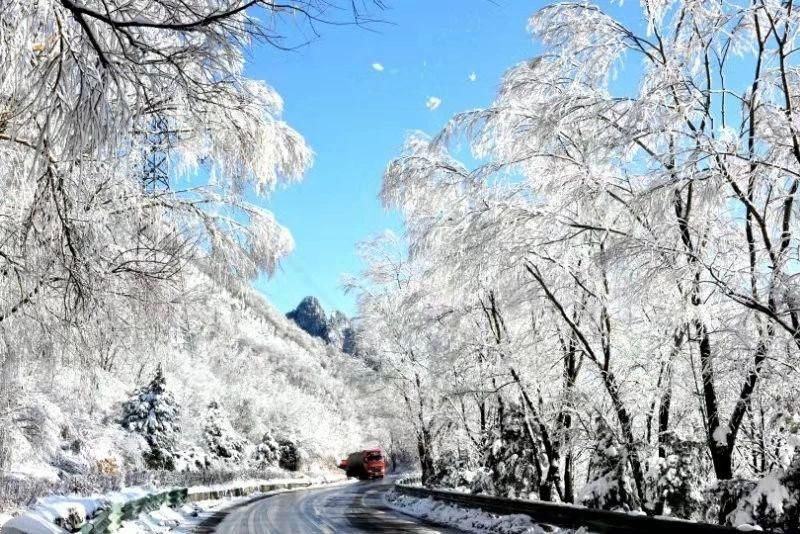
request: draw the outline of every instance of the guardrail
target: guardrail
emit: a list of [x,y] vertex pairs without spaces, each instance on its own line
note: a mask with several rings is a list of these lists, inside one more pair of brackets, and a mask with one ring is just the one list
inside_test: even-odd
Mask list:
[[254,493],[274,491],[280,489],[291,489],[311,486],[311,482],[307,481],[297,482],[290,482],[265,484],[233,488],[189,493],[186,500],[188,502],[194,502],[208,500],[213,500],[230,497],[238,497],[250,495]]
[[418,498],[429,498],[466,508],[477,509],[501,515],[522,514],[531,517],[534,522],[548,524],[563,528],[577,529],[584,527],[594,532],[605,533],[624,533],[673,534],[678,531],[682,534],[729,533],[741,533],[740,529],[712,524],[693,522],[679,519],[663,518],[586,508],[568,504],[527,501],[469,494],[451,491],[430,489],[420,486],[418,476],[395,482],[395,490],[401,494]]
[[78,531],[82,534],[100,534],[114,531],[119,529],[123,521],[138,518],[139,514],[156,510],[165,505],[172,507],[177,507],[181,505],[187,500],[188,492],[187,488],[178,488],[172,490],[148,495],[142,498],[133,500],[123,503],[112,503],[110,507],[100,512],[92,518]]

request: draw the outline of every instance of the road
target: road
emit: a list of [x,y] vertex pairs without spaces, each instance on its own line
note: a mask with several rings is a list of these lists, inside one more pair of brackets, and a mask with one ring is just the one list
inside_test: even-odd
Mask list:
[[246,533],[251,534],[311,534],[370,533],[431,534],[438,533],[455,534],[461,531],[431,525],[394,511],[383,503],[383,494],[391,487],[391,481],[360,482],[331,488],[295,491],[256,498],[215,514],[198,527],[194,532],[201,534],[217,533],[222,534]]

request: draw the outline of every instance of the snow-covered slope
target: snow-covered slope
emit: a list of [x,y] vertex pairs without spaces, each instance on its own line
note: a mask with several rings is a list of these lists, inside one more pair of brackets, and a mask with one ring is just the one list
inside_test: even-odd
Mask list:
[[[0,510],[14,507],[26,494],[43,493],[48,484],[60,491],[78,482],[78,490],[105,490],[126,478],[146,476],[143,454],[149,447],[143,437],[121,427],[122,406],[135,388],[147,384],[159,364],[163,366],[167,388],[179,407],[175,451],[191,459],[201,458],[208,470],[248,472],[265,467],[254,460],[257,446],[266,435],[296,444],[302,471],[333,468],[337,456],[361,444],[361,431],[356,419],[355,379],[367,371],[359,363],[309,336],[273,307],[263,296],[248,287],[226,288],[197,270],[185,278],[170,304],[155,317],[128,316],[128,321],[115,320],[81,332],[69,331],[48,345],[53,352],[68,355],[83,349],[82,359],[54,358],[50,365],[35,365],[6,380],[16,391],[9,416],[1,417]],[[225,458],[210,453],[206,433],[210,403],[216,402],[244,447],[241,458]],[[91,336],[95,343],[77,346],[71,336]],[[31,489],[34,480],[44,480],[36,490]],[[15,481],[25,480],[21,490]]]

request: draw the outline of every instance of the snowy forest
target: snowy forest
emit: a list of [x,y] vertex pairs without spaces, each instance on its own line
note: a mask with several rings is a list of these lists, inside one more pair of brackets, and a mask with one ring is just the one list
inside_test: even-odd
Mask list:
[[641,1],[640,26],[630,27],[606,13],[607,3],[566,2],[547,6],[532,14],[527,27],[542,53],[507,70],[489,106],[456,114],[436,135],[410,134],[403,150],[386,168],[381,196],[386,207],[401,211],[407,232],[401,236],[388,233],[362,244],[364,271],[348,283],[359,296],[365,345],[379,361],[382,375],[403,401],[406,421],[412,425],[424,484],[502,496],[563,502],[738,525],[748,523],[795,532],[800,526],[800,393],[797,386],[800,349],[798,186],[800,178],[800,81],[797,61],[800,14],[791,1]]
[[285,53],[284,24],[306,24],[315,32],[329,24],[361,26],[363,3],[381,11],[383,2],[343,2],[329,19],[330,1],[152,0],[0,0],[0,513],[52,492],[92,492],[152,481],[168,484],[208,483],[273,473],[335,471],[336,462],[350,451],[377,445],[421,475],[423,485],[474,493],[792,531],[800,530],[800,190],[800,15],[792,0],[641,0],[635,26],[606,14],[610,2],[566,2],[543,6],[526,22],[537,56],[508,68],[487,107],[456,113],[438,133],[412,132],[386,167],[379,201],[402,218],[403,233],[387,231],[363,242],[357,250],[363,269],[346,277],[344,286],[358,301],[358,317],[326,316],[315,298],[307,298],[287,318],[251,285],[260,275],[273,273],[294,246],[290,231],[256,200],[301,179],[314,160],[311,147],[282,117],[282,98],[268,84],[245,77],[246,50],[257,40]]
[[[278,185],[300,180],[313,155],[303,138],[281,119],[282,99],[269,85],[244,77],[245,50],[255,40],[273,45],[280,54],[283,19],[313,23],[326,3],[312,1],[277,7],[268,2],[132,1],[93,2],[2,0],[0,10],[0,300],[0,513],[53,491],[102,491],[153,480],[168,485],[222,481],[252,473],[334,470],[338,456],[370,439],[355,422],[360,377],[370,370],[363,363],[305,334],[249,285],[259,274],[269,274],[294,245],[290,233],[252,199],[267,195]],[[351,22],[355,14],[347,4],[341,15]]]

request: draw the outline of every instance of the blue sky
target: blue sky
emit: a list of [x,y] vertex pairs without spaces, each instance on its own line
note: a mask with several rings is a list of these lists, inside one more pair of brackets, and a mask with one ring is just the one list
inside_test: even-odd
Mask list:
[[[292,309],[304,295],[316,295],[328,311],[339,309],[350,315],[357,313],[354,298],[341,290],[341,275],[360,271],[355,251],[355,244],[387,228],[401,233],[399,215],[385,211],[378,200],[382,172],[389,160],[399,152],[407,134],[415,129],[435,134],[453,113],[490,104],[503,72],[511,66],[536,54],[536,49],[526,29],[528,17],[543,4],[532,0],[396,0],[392,6],[378,15],[389,24],[372,25],[369,30],[348,26],[320,26],[321,37],[296,51],[284,52],[262,44],[251,50],[247,70],[249,77],[266,80],[285,100],[284,118],[308,140],[316,155],[314,164],[302,183],[279,190],[263,202],[292,233],[297,246],[272,279],[261,278],[256,285],[282,312]],[[442,100],[439,108],[431,111],[424,104],[432,96]],[[381,63],[383,71],[374,70],[373,63]],[[473,71],[478,79],[468,80]]]

